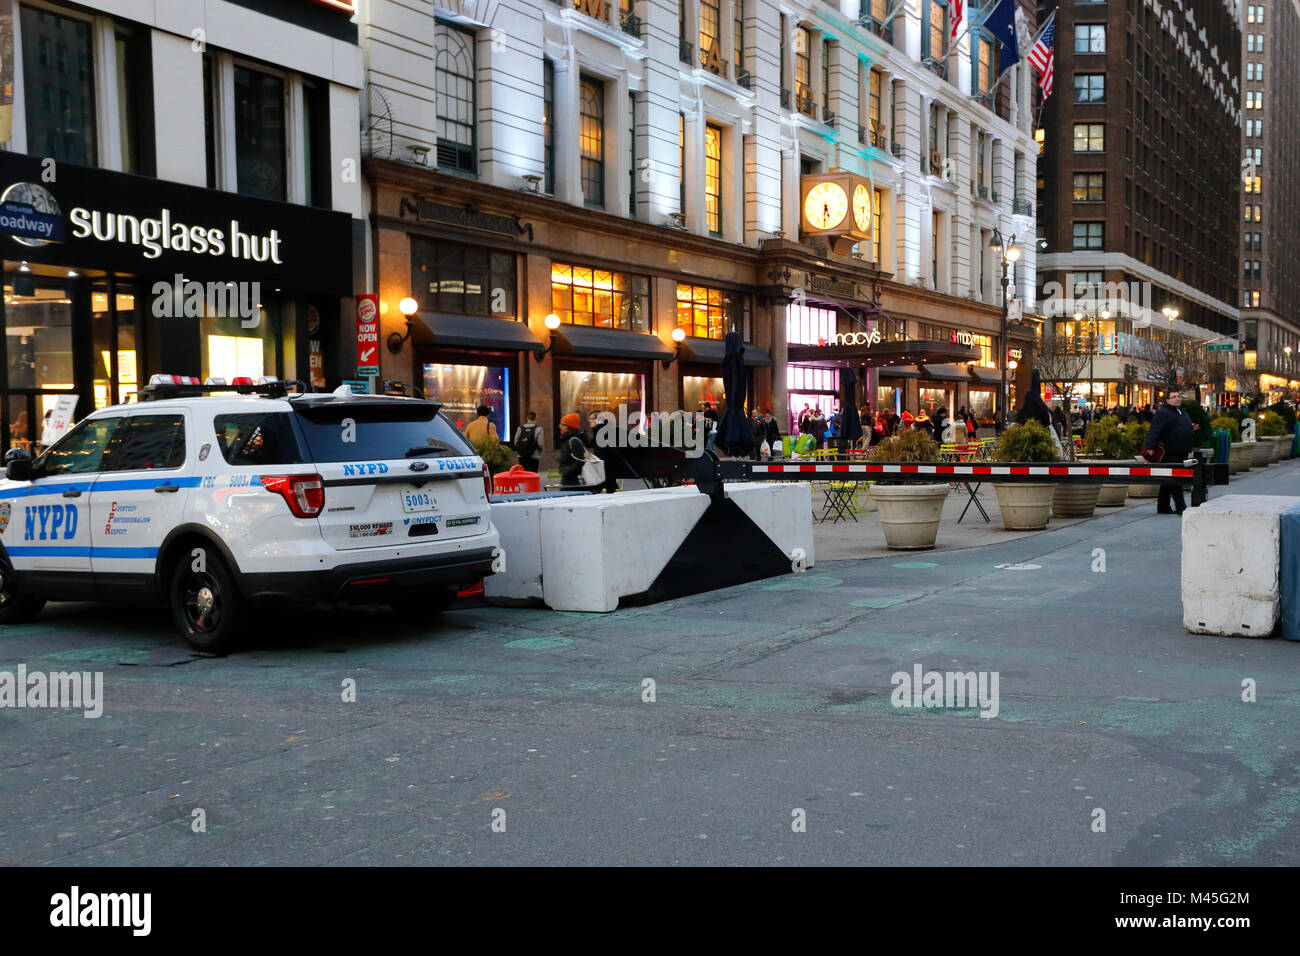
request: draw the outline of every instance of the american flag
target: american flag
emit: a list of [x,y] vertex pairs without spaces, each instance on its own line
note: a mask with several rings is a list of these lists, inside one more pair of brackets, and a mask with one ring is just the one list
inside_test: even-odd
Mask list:
[[1054,45],[1055,13],[1028,54],[1027,59],[1038,75],[1038,83],[1045,99],[1051,95],[1054,75]]
[[959,28],[964,18],[964,0],[951,0],[950,7],[950,17],[951,21],[950,36],[950,44],[955,43],[957,38]]

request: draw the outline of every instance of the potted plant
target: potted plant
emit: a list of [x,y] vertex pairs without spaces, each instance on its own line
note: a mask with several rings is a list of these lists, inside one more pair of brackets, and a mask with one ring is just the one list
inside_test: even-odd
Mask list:
[[[1141,453],[1149,428],[1149,423],[1132,420],[1123,425],[1123,430],[1128,441],[1130,452],[1129,464],[1134,460],[1142,464],[1147,464]],[[1153,498],[1158,496],[1159,488],[1154,484],[1129,484],[1128,489],[1128,498]]]
[[1268,407],[1268,411],[1274,412],[1281,416],[1285,424],[1284,438],[1282,452],[1282,457],[1289,458],[1293,456],[1294,440],[1296,429],[1297,418],[1295,410],[1286,402],[1282,401]]
[[[1125,431],[1114,416],[1103,416],[1089,424],[1084,437],[1084,458],[1098,464],[1130,465],[1134,450]],[[1101,507],[1115,507],[1124,505],[1129,487],[1127,483],[1101,484],[1096,506]]]
[[485,435],[480,441],[472,443],[477,453],[487,466],[493,475],[505,470],[511,464],[512,452],[495,437],[491,435]]
[[1221,415],[1214,418],[1211,423],[1213,429],[1224,429],[1229,431],[1231,439],[1229,462],[1229,475],[1236,474],[1250,469],[1253,459],[1253,449],[1251,444],[1241,441],[1241,433],[1238,419],[1234,416],[1228,415]]
[[[934,548],[944,504],[949,492],[949,485],[923,481],[896,483],[877,482],[872,485],[871,494],[879,512],[887,547],[894,550],[921,550]],[[881,461],[911,463],[938,462],[940,446],[920,430],[902,430],[896,435],[880,442],[872,456]]]
[[[1004,527],[1008,530],[1039,530],[1046,527],[1052,510],[1053,496],[1057,483],[995,483],[994,487]],[[1035,420],[1024,423],[1009,427],[999,438],[993,453],[994,460],[1001,462],[1058,462],[1057,446],[1047,428]]]
[[1268,443],[1271,447],[1268,462],[1276,462],[1281,457],[1282,449],[1281,444],[1284,439],[1286,428],[1284,419],[1277,413],[1272,411],[1265,411],[1260,418],[1257,428],[1260,443]]

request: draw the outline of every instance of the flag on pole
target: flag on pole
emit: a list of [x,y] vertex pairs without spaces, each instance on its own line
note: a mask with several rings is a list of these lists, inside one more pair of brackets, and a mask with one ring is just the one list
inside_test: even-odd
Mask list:
[[1054,74],[1054,13],[1026,58],[1039,76],[1038,83],[1044,99],[1048,98],[1052,93]]
[[964,0],[950,0],[950,48],[955,46],[958,36],[959,28],[964,19]]
[[1015,0],[998,0],[997,4],[984,19],[982,26],[989,34],[1001,44],[999,59],[999,75],[1021,61],[1015,21]]

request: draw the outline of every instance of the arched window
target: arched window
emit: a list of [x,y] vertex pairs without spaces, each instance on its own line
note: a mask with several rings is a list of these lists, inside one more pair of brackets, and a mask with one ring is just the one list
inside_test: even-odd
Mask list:
[[580,82],[580,136],[581,182],[585,205],[602,208],[605,203],[604,106],[604,85],[601,81],[582,75]]
[[437,159],[440,168],[470,173],[476,172],[475,149],[475,117],[476,111],[474,34],[446,23],[438,22],[436,28],[435,50],[437,129],[438,134]]

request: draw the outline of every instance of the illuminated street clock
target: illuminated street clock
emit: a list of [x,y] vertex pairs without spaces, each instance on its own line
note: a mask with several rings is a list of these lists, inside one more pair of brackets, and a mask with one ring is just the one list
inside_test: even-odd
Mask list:
[[872,191],[868,180],[851,173],[833,170],[827,173],[805,175],[802,180],[801,229],[804,236],[825,236],[830,238],[834,251],[846,254],[855,243],[870,243],[872,222]]

